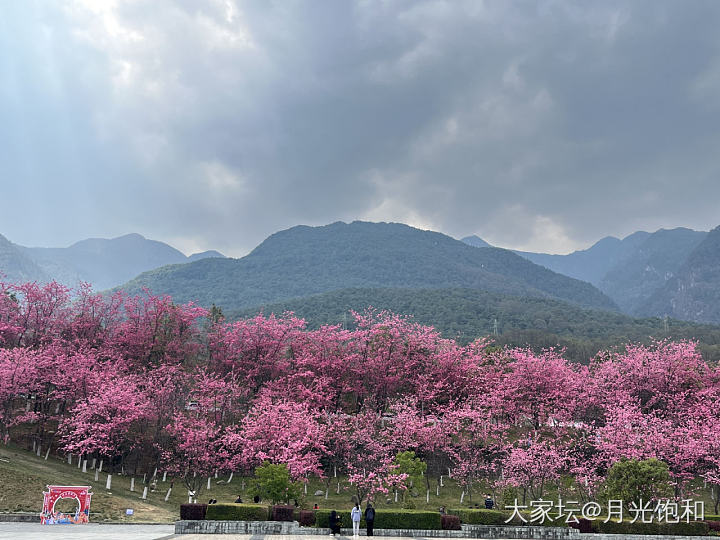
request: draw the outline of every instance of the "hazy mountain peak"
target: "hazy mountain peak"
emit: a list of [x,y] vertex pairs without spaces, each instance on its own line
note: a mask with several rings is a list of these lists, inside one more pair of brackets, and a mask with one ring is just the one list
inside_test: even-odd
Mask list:
[[226,258],[226,256],[219,252],[215,250],[208,250],[206,251],[200,252],[192,254],[188,257],[188,261],[191,262],[207,258]]
[[482,248],[489,247],[493,247],[489,243],[485,241],[477,235],[472,235],[464,237],[461,241],[469,245],[476,247]]

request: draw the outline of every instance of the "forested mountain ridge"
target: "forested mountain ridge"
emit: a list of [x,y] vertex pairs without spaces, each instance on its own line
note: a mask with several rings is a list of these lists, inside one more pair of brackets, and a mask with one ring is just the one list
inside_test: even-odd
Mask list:
[[617,308],[611,300],[591,285],[550,271],[506,250],[495,248],[478,249],[440,233],[421,230],[399,223],[373,223],[356,221],[349,224],[341,222],[319,227],[297,226],[271,235],[248,255],[240,259],[208,259],[184,265],[170,266],[144,273],[122,288],[135,293],[146,287],[155,293],[172,295],[178,302],[193,301],[206,306],[213,304],[232,310],[346,288],[396,287],[433,289],[455,287],[493,291],[514,295],[557,298],[580,305],[612,310]]
[[[489,336],[498,343],[516,346],[530,346],[536,349],[551,347],[566,347],[568,359],[585,362],[599,351],[631,342],[649,343],[657,339],[695,339],[708,360],[720,360],[720,327],[658,318],[635,318],[618,313],[584,308],[553,299],[545,298],[520,297],[469,289],[429,289],[351,288],[304,297],[225,313],[231,319],[253,317],[259,313],[279,315],[289,311],[306,320],[310,328],[317,328],[325,324],[353,327],[352,311],[362,312],[366,309],[383,310],[413,317],[417,323],[435,326],[445,337],[456,339],[462,343]],[[493,334],[497,321],[497,335]]]
[[663,287],[659,289],[642,305],[638,308],[638,313],[665,313],[674,317],[710,323],[720,323],[720,226],[710,231],[706,236],[689,255],[673,277],[667,281]]
[[[631,314],[637,313],[639,308],[657,291],[664,287],[667,281],[673,277],[693,250],[703,241],[707,233],[684,228],[678,228],[670,230],[661,229],[650,235],[630,254],[620,261],[609,270],[597,286],[615,300],[624,312]],[[659,312],[652,315],[665,315]]]
[[0,234],[0,280],[12,282],[43,281],[48,279],[47,275],[31,258],[24,254],[20,248],[8,240],[7,238]]

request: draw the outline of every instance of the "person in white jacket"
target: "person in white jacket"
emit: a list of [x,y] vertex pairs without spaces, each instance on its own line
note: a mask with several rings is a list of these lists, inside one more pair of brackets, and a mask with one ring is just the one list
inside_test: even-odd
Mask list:
[[356,504],[351,511],[351,518],[353,526],[353,536],[358,538],[359,534],[359,530],[362,513],[359,504]]

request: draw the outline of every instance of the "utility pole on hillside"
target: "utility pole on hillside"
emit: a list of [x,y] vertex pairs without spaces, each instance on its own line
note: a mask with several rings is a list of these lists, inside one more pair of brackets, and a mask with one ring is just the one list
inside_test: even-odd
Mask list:
[[496,318],[494,319],[493,328],[493,334],[494,336],[498,336],[498,322]]
[[668,334],[669,332],[669,318],[667,314],[666,313],[663,319],[664,330],[665,334]]

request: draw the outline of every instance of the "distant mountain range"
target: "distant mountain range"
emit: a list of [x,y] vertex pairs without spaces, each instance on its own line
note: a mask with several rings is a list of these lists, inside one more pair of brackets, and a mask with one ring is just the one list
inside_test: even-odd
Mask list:
[[[711,300],[720,298],[720,272],[715,272],[720,261],[720,244],[717,229],[710,233],[683,228],[661,229],[653,233],[640,231],[621,239],[606,237],[587,249],[564,255],[560,255],[515,251],[519,255],[556,272],[592,283],[613,300],[627,314],[643,316],[669,316],[681,319],[701,322],[720,323],[720,303],[706,304]],[[482,239],[475,236],[462,239],[470,245],[481,245]]]
[[0,234],[0,274],[4,274],[7,281],[35,281],[46,282],[54,279],[69,286],[75,286],[81,281],[91,283],[96,291],[115,287],[126,282],[144,271],[171,264],[179,264],[211,257],[224,257],[214,250],[192,255],[188,257],[176,249],[162,242],[147,239],[138,234],[130,234],[111,239],[94,238],[80,241],[66,248],[49,248],[27,247],[14,244]]
[[[418,296],[433,298],[436,323],[449,331],[454,328],[468,336],[483,326],[477,321],[462,321],[478,310],[457,301],[462,293],[474,302],[500,302],[497,298],[513,298],[500,303],[524,306],[536,329],[564,336],[547,326],[542,302],[566,302],[567,310],[579,308],[623,313],[637,317],[665,317],[720,325],[720,227],[708,233],[684,228],[634,233],[622,239],[607,236],[587,249],[563,255],[504,250],[472,235],[459,241],[440,233],[422,230],[396,223],[339,222],[319,227],[298,226],[271,235],[246,257],[230,260],[214,250],[187,256],[169,245],[132,234],[112,239],[87,239],[66,248],[31,248],[17,245],[0,235],[0,271],[6,281],[47,281],[54,279],[74,287],[80,280],[92,283],[96,291],[121,287],[132,293],[146,287],[156,293],[169,294],[178,302],[193,301],[203,306],[218,305],[228,314],[249,313],[265,307],[275,310],[285,307],[315,306],[311,320],[322,320],[318,313],[328,313],[328,303],[352,296],[352,309],[361,309],[363,302],[381,298],[381,303],[406,314],[430,313],[427,301],[420,310]],[[452,312],[458,312],[456,324],[447,323]],[[487,312],[481,324],[489,324]],[[482,296],[478,291],[498,297]]]
[[169,266],[144,273],[122,287],[132,293],[147,288],[156,293],[169,294],[178,302],[194,301],[202,305],[216,304],[226,310],[234,310],[346,288],[394,287],[436,289],[455,287],[489,291],[520,296],[553,298],[586,307],[616,311],[616,305],[593,285],[554,272],[533,263],[507,250],[492,248],[477,249],[441,233],[421,230],[399,223],[370,223],[357,221],[349,224],[341,222],[319,227],[299,226],[273,234],[248,255],[240,259],[207,259],[187,264]]

